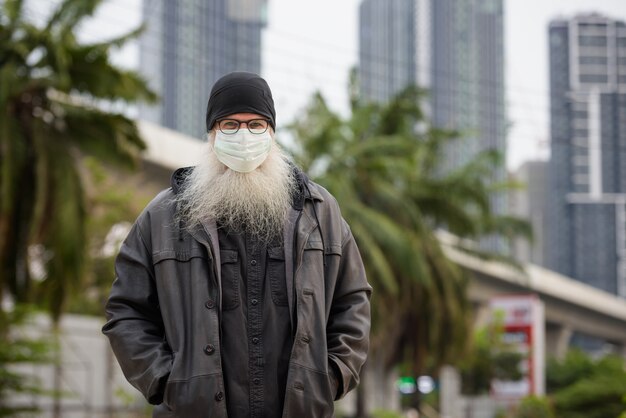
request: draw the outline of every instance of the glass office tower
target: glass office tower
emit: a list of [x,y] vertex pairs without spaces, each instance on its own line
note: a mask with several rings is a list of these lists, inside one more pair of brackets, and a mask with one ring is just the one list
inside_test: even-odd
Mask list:
[[139,110],[141,118],[194,137],[201,138],[205,132],[204,119],[208,97],[212,84],[221,76],[232,71],[247,71],[261,73],[261,31],[266,22],[267,0],[180,0],[176,1],[156,0],[143,0],[143,17],[146,30],[140,39],[140,70],[161,98],[161,102],[156,106],[144,106]]
[[549,191],[546,200],[547,231],[544,235],[544,254],[547,267],[606,291],[626,297],[626,26],[624,22],[594,14],[552,21],[549,28],[551,116],[551,158],[549,166]]

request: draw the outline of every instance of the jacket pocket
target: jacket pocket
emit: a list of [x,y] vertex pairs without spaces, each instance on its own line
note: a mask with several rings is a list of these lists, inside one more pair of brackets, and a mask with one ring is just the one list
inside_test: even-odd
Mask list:
[[198,247],[193,247],[191,248],[178,248],[166,249],[153,253],[152,258],[153,264],[156,265],[163,261],[168,260],[175,260],[179,262],[187,262],[194,258],[207,258],[206,252],[202,248]]
[[222,375],[218,373],[213,374],[195,376],[189,379],[183,380],[174,380],[168,382],[167,402],[164,409],[171,411],[172,416],[182,418],[227,418],[225,393],[222,381]]
[[236,250],[221,249],[220,252],[221,263],[222,305],[222,310],[228,310],[236,308],[239,304],[240,297],[239,294],[239,290],[241,278],[241,272],[238,258],[238,254]]
[[290,368],[283,412],[283,418],[291,418],[295,417],[304,418],[332,418],[334,415],[334,397],[332,393],[332,379],[328,374],[310,369],[292,363]]
[[271,293],[272,299],[275,304],[279,306],[287,306],[288,302],[287,297],[286,279],[285,268],[285,259],[283,247],[272,247],[267,249],[268,257],[268,274],[270,279]]

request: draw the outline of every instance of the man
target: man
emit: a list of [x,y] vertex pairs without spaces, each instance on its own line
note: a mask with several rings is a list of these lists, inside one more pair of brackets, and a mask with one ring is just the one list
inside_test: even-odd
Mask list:
[[333,417],[333,402],[355,387],[368,349],[370,321],[370,290],[355,241],[333,197],[294,166],[274,141],[275,113],[270,87],[259,75],[237,71],[220,78],[212,88],[207,109],[208,152],[196,167],[176,170],[170,188],[160,193],[140,215],[122,246],[116,261],[116,276],[106,308],[107,322],[103,329],[128,380],[155,406],[154,417]]

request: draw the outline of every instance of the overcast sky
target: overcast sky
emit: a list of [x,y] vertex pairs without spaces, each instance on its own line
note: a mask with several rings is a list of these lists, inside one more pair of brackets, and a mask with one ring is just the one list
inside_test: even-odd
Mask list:
[[[361,0],[269,0],[268,25],[263,34],[262,75],[268,80],[275,97],[279,127],[293,119],[307,102],[314,90],[321,90],[333,109],[346,114],[348,109],[347,88],[349,70],[358,61],[358,6]],[[508,137],[507,166],[514,168],[527,159],[547,158],[549,149],[549,104],[547,30],[549,21],[557,16],[570,17],[579,13],[598,12],[614,18],[626,20],[626,0],[505,0],[505,52],[508,120],[511,125]],[[139,24],[141,0],[108,0],[100,10],[96,18],[83,27],[83,37],[91,39],[115,35]],[[117,61],[132,68],[138,65],[138,51],[135,45],[118,54]],[[35,16],[56,0],[31,0],[31,13]]]

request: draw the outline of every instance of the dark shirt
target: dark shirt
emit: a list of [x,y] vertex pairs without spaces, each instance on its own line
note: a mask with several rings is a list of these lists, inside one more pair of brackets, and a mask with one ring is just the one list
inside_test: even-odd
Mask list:
[[278,418],[282,417],[288,367],[292,343],[285,279],[284,249],[280,241],[265,245],[247,233],[236,233],[219,228],[218,233],[221,260],[222,304],[222,356],[228,416],[232,418]]

